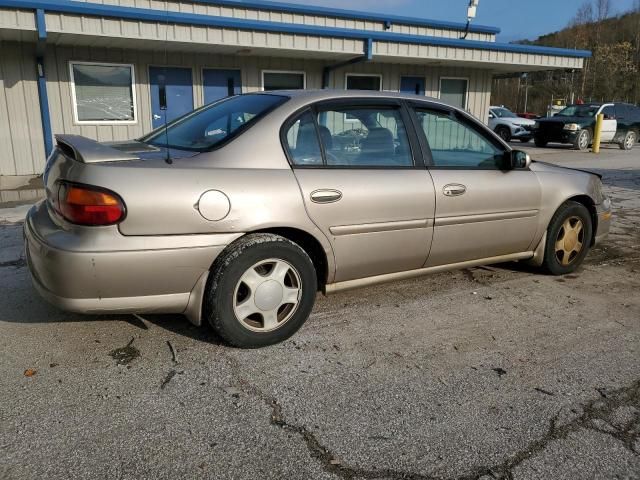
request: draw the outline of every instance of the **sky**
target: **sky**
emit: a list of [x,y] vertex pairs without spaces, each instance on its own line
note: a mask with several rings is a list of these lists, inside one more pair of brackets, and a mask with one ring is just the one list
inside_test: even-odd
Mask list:
[[[543,34],[557,31],[565,27],[585,0],[480,0],[476,24],[500,27],[502,31],[499,37],[499,41],[509,42],[524,39],[534,39]],[[394,14],[398,15],[461,22],[466,22],[466,13],[469,0],[282,0],[288,3],[323,6]],[[612,0],[613,13],[617,14],[631,9],[634,0]]]

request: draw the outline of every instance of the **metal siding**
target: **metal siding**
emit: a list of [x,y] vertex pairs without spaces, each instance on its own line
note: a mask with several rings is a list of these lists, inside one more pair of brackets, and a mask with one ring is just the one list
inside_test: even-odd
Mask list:
[[[295,24],[325,26],[365,30],[384,31],[451,38],[458,38],[463,35],[464,31],[420,26],[398,23],[393,23],[388,31],[382,22],[344,18],[338,18],[329,16],[291,13],[262,9],[225,7],[188,1],[169,1],[131,0],[74,0],[89,3],[94,3],[153,9],[187,13],[195,13],[207,15],[291,23]],[[496,35],[489,33],[470,32],[467,38],[470,40],[495,41]]]
[[23,30],[36,30],[35,16],[33,10],[21,10],[0,8],[0,28],[5,28]]
[[0,174],[15,175],[26,175],[43,168],[45,160],[44,144],[38,99],[37,76],[35,58],[35,45],[31,44],[9,43],[0,43],[2,54],[0,58],[0,126],[0,144],[0,156]]

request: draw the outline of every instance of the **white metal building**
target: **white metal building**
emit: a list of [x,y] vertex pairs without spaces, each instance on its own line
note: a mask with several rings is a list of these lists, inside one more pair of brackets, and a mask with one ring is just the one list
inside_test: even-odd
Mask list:
[[[132,139],[193,108],[234,93],[283,88],[343,88],[405,91],[446,99],[486,121],[493,74],[558,69],[580,69],[590,52],[497,43],[498,28],[473,25],[464,40],[466,25],[379,14],[251,0],[0,0],[0,175],[25,175],[41,173],[53,142],[52,133],[75,133],[103,141]],[[166,85],[168,110],[159,110],[159,85]]]

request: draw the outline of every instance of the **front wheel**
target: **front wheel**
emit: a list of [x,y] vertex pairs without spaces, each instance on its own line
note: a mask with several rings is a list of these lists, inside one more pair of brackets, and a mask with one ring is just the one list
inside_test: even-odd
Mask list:
[[542,138],[538,137],[535,137],[534,140],[536,147],[541,148],[543,148],[547,146],[548,142]]
[[623,140],[619,145],[622,150],[626,150],[627,151],[632,150],[637,140],[637,136],[635,132],[633,131],[628,131]]
[[590,213],[586,207],[580,203],[569,200],[560,207],[553,217],[547,231],[547,238],[543,264],[543,268],[553,275],[562,275],[572,273],[581,265],[590,247],[592,236],[592,221]]
[[313,262],[301,247],[285,238],[274,234],[261,233],[247,235],[230,246],[215,262],[207,286],[204,304],[204,314],[217,334],[229,344],[242,348],[258,348],[281,342],[295,334],[308,318],[314,305],[317,289],[317,278]]
[[499,128],[495,131],[498,135],[504,142],[508,143],[511,139],[511,132],[509,128],[507,127],[497,127]]
[[581,151],[586,151],[591,143],[591,132],[587,129],[585,129],[580,131],[573,144],[574,148]]

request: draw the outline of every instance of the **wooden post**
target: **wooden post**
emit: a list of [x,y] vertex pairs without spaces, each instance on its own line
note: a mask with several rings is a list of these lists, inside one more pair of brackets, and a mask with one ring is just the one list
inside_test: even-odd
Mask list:
[[600,152],[601,134],[603,123],[604,118],[604,114],[597,114],[594,136],[593,141],[592,152],[597,154]]

